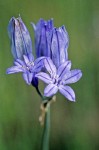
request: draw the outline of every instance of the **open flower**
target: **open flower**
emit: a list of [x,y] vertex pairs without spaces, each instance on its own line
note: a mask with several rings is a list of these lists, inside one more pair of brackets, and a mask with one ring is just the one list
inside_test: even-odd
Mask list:
[[48,84],[45,89],[44,91],[44,95],[47,97],[50,97],[57,93],[59,89],[59,92],[64,95],[67,99],[71,101],[75,101],[75,94],[72,88],[69,86],[67,85],[69,84],[77,82],[82,76],[82,74],[81,70],[77,69],[71,70],[70,72],[71,66],[71,61],[67,61],[65,62],[61,65],[60,65],[58,69],[56,67],[53,63],[51,59],[49,58],[48,58],[44,60],[45,62],[45,66],[46,70],[50,73],[49,74],[42,72],[41,72],[37,74],[36,73],[36,77],[40,79],[46,83]]
[[37,59],[34,61],[34,58],[32,54],[29,54],[28,57],[25,55],[23,55],[24,60],[16,59],[14,63],[14,66],[11,67],[7,69],[7,74],[17,73],[21,72],[23,73],[23,77],[26,82],[26,83],[30,85],[33,81],[31,80],[35,80],[32,78],[35,78],[35,74],[40,71],[43,65],[43,61],[44,57],[41,57]]

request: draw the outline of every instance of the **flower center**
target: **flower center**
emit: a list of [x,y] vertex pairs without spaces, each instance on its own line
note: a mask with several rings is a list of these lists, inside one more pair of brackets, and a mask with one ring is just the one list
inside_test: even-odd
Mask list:
[[29,61],[26,65],[28,66],[26,66],[27,70],[31,72],[33,65],[34,67],[34,62],[32,60],[30,63]]
[[58,85],[59,83],[59,76],[57,74],[53,74],[52,79],[54,84]]
[[27,71],[31,72],[34,65],[34,62],[32,60],[30,63],[30,61],[25,65],[27,66],[23,66],[21,67],[27,70]]

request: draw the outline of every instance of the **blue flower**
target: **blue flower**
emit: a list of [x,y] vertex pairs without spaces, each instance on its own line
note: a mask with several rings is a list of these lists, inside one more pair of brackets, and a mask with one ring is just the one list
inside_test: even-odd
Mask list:
[[44,92],[44,96],[49,97],[50,97],[57,93],[59,89],[59,92],[64,95],[67,99],[71,101],[75,101],[75,94],[73,90],[70,86],[67,85],[70,84],[77,82],[82,76],[82,74],[81,70],[78,69],[70,70],[71,68],[71,61],[67,61],[63,63],[63,64],[58,67],[58,70],[56,67],[53,63],[51,59],[49,58],[48,58],[44,60],[45,67],[49,74],[42,72],[38,73],[37,75],[36,73],[36,77],[42,80],[43,81],[48,84],[45,89]]
[[27,54],[32,53],[32,43],[30,35],[26,27],[21,18],[22,17],[14,18],[16,17],[12,17],[9,23],[8,28],[8,32],[11,42],[11,49],[14,59],[23,59],[23,55],[29,55]]
[[40,71],[43,65],[43,61],[44,57],[41,57],[37,59],[34,61],[34,58],[32,54],[27,55],[29,56],[23,55],[24,60],[16,59],[14,62],[14,66],[11,67],[7,69],[7,74],[17,73],[22,72],[23,74],[23,78],[26,82],[26,83],[30,85],[31,83],[36,86],[37,86],[38,82],[37,84],[37,78],[35,76],[36,73]]
[[50,58],[51,54],[50,47],[52,32],[54,26],[53,23],[53,19],[51,19],[47,21],[46,21],[42,19],[40,19],[36,25],[33,23],[32,22],[33,29],[34,27],[35,39],[35,43],[36,53],[37,57],[46,56],[48,57],[49,56]]

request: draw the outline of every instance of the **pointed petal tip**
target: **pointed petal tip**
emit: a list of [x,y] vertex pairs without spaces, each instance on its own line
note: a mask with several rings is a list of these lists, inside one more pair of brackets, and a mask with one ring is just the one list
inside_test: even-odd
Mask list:
[[77,80],[80,80],[82,76],[82,71],[79,69],[75,69],[78,73],[79,76],[78,77],[79,79]]
[[[71,98],[69,97],[66,99],[72,102],[76,102],[75,96],[74,94]],[[74,97],[73,98],[73,96],[74,96]]]
[[65,80],[64,84],[70,84],[75,83],[81,79],[82,75],[82,71],[78,69],[73,69],[75,70],[72,70],[66,74],[65,78],[64,76],[64,82]]
[[60,93],[66,97],[69,101],[71,101],[75,102],[75,93],[71,87],[67,86],[60,85],[59,89]]
[[75,97],[71,99],[68,99],[69,101],[76,102]]

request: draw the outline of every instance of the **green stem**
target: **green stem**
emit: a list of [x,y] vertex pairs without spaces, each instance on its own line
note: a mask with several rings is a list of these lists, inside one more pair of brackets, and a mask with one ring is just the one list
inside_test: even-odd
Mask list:
[[41,150],[49,150],[49,143],[50,129],[50,103],[47,102],[49,101],[53,98],[51,97],[47,97],[43,96],[38,87],[35,87],[37,92],[43,101],[45,103],[43,103],[46,110],[47,107],[46,113],[45,111],[45,116],[44,120],[45,118],[44,123],[44,128],[43,132],[42,141]]
[[50,128],[50,104],[48,104],[47,109],[45,116],[44,127],[43,133],[42,140],[41,150],[49,150],[49,142]]

